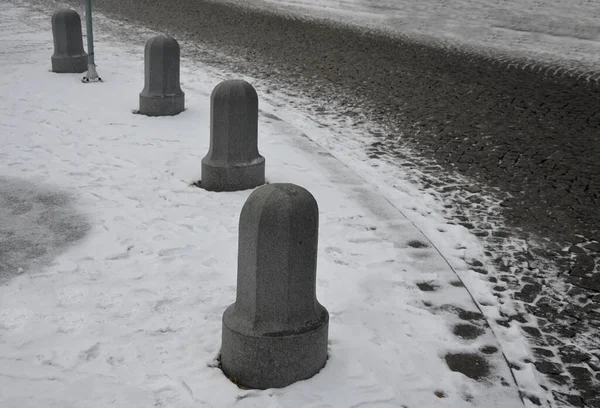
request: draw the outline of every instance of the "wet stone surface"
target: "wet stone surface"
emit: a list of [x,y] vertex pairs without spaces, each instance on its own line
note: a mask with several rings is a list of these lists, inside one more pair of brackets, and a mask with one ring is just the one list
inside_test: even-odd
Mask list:
[[538,371],[544,374],[561,374],[562,370],[560,365],[550,361],[541,359],[534,363],[535,366]]
[[497,352],[498,350],[498,348],[494,346],[486,346],[482,348],[481,347],[481,352],[485,354],[492,354]]
[[436,285],[429,282],[420,282],[416,283],[417,287],[422,291],[428,292],[429,291],[435,291],[440,288]]
[[453,334],[461,338],[471,340],[476,338],[484,334],[484,330],[479,327],[469,324],[456,324],[453,329]]
[[451,370],[462,373],[472,379],[479,380],[486,378],[491,372],[489,364],[485,358],[476,354],[462,353],[450,353],[445,356],[446,363]]
[[54,257],[83,238],[87,233],[90,227],[86,217],[79,213],[74,206],[73,197],[63,192],[50,190],[46,187],[25,180],[5,177],[0,177],[0,283],[5,282],[13,276],[17,274],[28,272],[33,265],[43,266],[50,262]]

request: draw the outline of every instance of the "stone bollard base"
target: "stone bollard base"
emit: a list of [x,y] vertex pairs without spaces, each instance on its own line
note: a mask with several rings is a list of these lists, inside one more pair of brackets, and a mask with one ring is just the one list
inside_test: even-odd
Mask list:
[[72,56],[64,57],[57,57],[53,56],[51,57],[52,71],[56,73],[82,73],[88,71],[88,56],[85,52],[84,54]]
[[227,309],[223,316],[223,322],[221,360],[222,370],[230,379],[238,385],[253,389],[282,388],[295,382],[313,377],[325,366],[327,359],[328,330],[329,314],[322,306],[321,318],[317,325],[310,327],[306,332],[282,333],[276,333],[268,335],[259,335],[245,332],[238,327],[234,304]]
[[209,191],[236,191],[250,189],[265,184],[265,159],[260,154],[258,158],[247,164],[242,164],[226,163],[222,165],[211,163],[209,160],[203,159],[201,171],[202,177],[200,187]]
[[185,97],[184,93],[175,95],[159,96],[148,96],[141,94],[139,96],[139,109],[138,113],[149,116],[171,116],[176,115],[185,110]]

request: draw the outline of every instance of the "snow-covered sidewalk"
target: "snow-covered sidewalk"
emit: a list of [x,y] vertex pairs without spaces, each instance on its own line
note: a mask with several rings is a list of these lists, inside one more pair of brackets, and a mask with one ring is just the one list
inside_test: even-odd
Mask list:
[[[143,82],[143,47],[147,38],[130,37],[126,45],[109,44],[103,36],[97,44],[104,57],[98,69],[106,83],[82,84],[79,75],[49,73],[52,40],[49,16],[3,2],[0,29],[0,190],[5,194],[20,181],[74,196],[76,210],[85,216],[90,226],[87,236],[63,252],[50,253],[52,260],[9,278],[0,289],[0,406],[4,408],[49,407],[345,407],[517,407],[523,405],[497,340],[455,272],[420,230],[364,180],[292,125],[273,114],[276,110],[261,101],[259,147],[266,160],[268,182],[294,182],[312,192],[321,208],[317,296],[331,314],[329,362],[314,378],[280,389],[261,391],[239,389],[224,376],[216,363],[220,345],[222,312],[235,298],[238,217],[249,192],[211,193],[190,185],[200,177],[200,163],[208,148],[210,91],[221,80],[199,66],[188,66],[181,71],[187,110],[176,117],[152,118],[133,114]],[[33,242],[47,238],[32,235],[44,224],[43,211],[13,215],[10,223],[0,218],[0,239],[25,238]],[[450,368],[465,367],[474,379]]]

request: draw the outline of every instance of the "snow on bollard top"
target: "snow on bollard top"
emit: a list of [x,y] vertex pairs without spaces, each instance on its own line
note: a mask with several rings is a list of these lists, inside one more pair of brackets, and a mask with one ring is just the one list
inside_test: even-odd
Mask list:
[[172,116],[181,113],[185,108],[185,95],[180,86],[180,48],[178,43],[173,37],[161,35],[150,38],[146,43],[144,56],[145,70],[145,85],[139,96],[139,113],[149,116]]
[[211,95],[211,109],[210,118],[211,124],[210,145],[208,154],[203,158],[202,163],[201,187],[210,191],[238,191],[257,187],[265,183],[265,158],[258,153],[258,96],[251,84],[242,80],[226,80],[215,87]]
[[81,73],[87,71],[88,67],[88,56],[83,47],[81,20],[79,15],[75,10],[67,9],[60,9],[53,14],[51,20],[54,45],[54,53],[51,58],[52,67],[52,71],[58,73]]
[[294,184],[271,184],[259,188],[250,195],[242,209],[239,226],[238,269],[236,302],[227,308],[223,316],[221,362],[224,373],[237,384],[250,388],[261,389],[284,387],[298,381],[311,378],[323,368],[327,359],[327,346],[329,313],[316,299],[316,278],[319,210],[316,201],[310,192]]

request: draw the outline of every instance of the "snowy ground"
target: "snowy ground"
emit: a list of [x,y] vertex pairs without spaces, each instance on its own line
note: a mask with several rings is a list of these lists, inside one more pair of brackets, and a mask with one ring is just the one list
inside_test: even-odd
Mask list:
[[[239,390],[214,366],[219,350],[222,311],[234,300],[238,215],[249,192],[210,193],[189,185],[200,177],[200,161],[208,149],[209,93],[225,76],[186,58],[181,78],[188,110],[173,118],[149,118],[132,114],[143,80],[143,45],[149,34],[133,30],[126,41],[105,32],[97,38],[104,60],[99,70],[106,83],[82,85],[79,75],[48,73],[52,48],[49,16],[3,3],[0,25],[0,142],[1,196],[23,202],[40,190],[34,206],[2,211],[2,241],[21,240],[46,249],[25,271],[11,267],[19,262],[11,257],[0,297],[0,407],[148,407],[247,406],[520,407],[517,390],[546,399],[531,364],[518,372],[516,387],[500,349],[513,359],[526,359],[531,353],[517,328],[503,332],[500,346],[460,279],[489,318],[499,314],[500,305],[490,290],[490,284],[469,271],[467,261],[481,254],[479,243],[460,226],[447,225],[434,209],[440,207],[409,184],[380,189],[365,182],[353,169],[366,170],[364,163],[339,160],[311,140],[333,139],[328,130],[307,124],[298,129],[298,114],[261,101],[260,148],[267,161],[268,182],[294,182],[314,193],[321,211],[317,296],[331,314],[329,362],[318,376],[283,389],[262,391]],[[448,368],[447,361],[460,354],[475,355],[491,364],[489,374],[482,370],[479,382]],[[72,224],[51,228],[52,211],[72,211],[77,215]],[[122,28],[122,24],[104,19],[104,27]],[[382,194],[392,195],[393,206]]]
[[502,54],[517,55],[552,64],[559,64],[565,67],[585,71],[600,71],[600,6],[597,0],[573,0],[565,1],[543,0],[331,0],[226,0],[220,0],[300,15],[323,18],[396,34],[422,37],[449,45],[455,44],[483,52],[495,51]]

